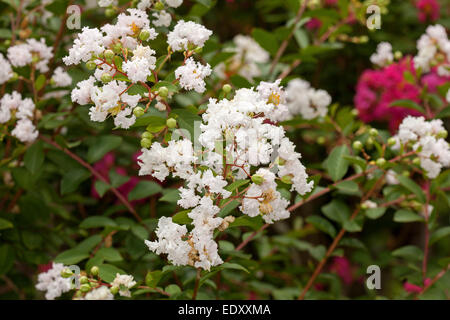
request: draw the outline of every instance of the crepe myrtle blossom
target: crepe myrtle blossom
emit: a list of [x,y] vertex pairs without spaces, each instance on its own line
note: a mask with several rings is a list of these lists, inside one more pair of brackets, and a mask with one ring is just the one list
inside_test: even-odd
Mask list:
[[12,135],[24,143],[29,142],[33,142],[37,137],[39,133],[38,132],[32,121],[34,117],[35,103],[29,98],[22,99],[21,93],[14,91],[10,94],[5,94],[0,101],[0,123],[8,123],[12,120],[17,120],[15,123],[15,128],[11,132]]
[[72,79],[68,73],[61,67],[57,67],[54,71],[53,75],[51,79],[55,86],[59,87],[63,87],[70,86],[72,82]]
[[[417,42],[417,46],[418,52],[414,59],[414,65],[416,69],[420,69],[424,72],[429,72],[432,67],[438,64],[441,64],[437,56],[439,54],[443,55],[444,65],[448,65],[450,60],[450,42],[447,36],[446,29],[441,25],[435,25],[431,26],[427,26],[426,33],[421,36]],[[441,68],[441,73],[445,70]]]
[[210,75],[212,70],[209,64],[203,65],[201,63],[197,62],[191,57],[186,60],[185,64],[179,67],[175,71],[175,76],[179,81],[181,87],[187,90],[194,90],[199,93],[203,93],[206,89],[204,78]]
[[[210,99],[206,110],[202,116],[201,132],[198,139],[202,150],[195,150],[192,142],[185,138],[174,141],[169,141],[166,147],[155,141],[149,149],[143,148],[139,158],[140,175],[151,175],[162,181],[170,175],[185,180],[185,185],[179,188],[180,198],[177,205],[189,210],[188,216],[192,219],[193,228],[189,233],[187,227],[178,225],[166,216],[160,219],[156,233],[158,240],[146,243],[150,250],[158,254],[167,254],[170,262],[176,265],[190,265],[207,270],[223,262],[217,253],[217,245],[212,236],[215,229],[224,230],[235,217],[216,217],[220,209],[217,205],[217,199],[228,199],[232,193],[227,188],[233,180],[251,178],[252,183],[242,196],[242,204],[239,208],[242,213],[254,217],[260,215],[268,223],[288,218],[290,214],[288,210],[289,200],[283,198],[277,188],[277,179],[291,185],[291,191],[296,191],[302,195],[312,190],[313,182],[308,182],[305,168],[300,161],[301,154],[295,151],[295,146],[285,135],[284,129],[275,123],[289,115],[285,100],[285,93],[278,80],[272,83],[262,81],[256,89],[239,89],[231,100],[225,99],[220,100]],[[252,177],[248,172],[256,172]]]
[[258,64],[263,64],[268,62],[270,58],[269,53],[260,46],[252,37],[244,35],[236,35],[233,39],[234,47],[229,48],[225,48],[225,51],[236,53],[228,61],[220,63],[214,68],[214,72],[222,78],[225,78],[225,73],[231,72],[232,73],[236,73],[244,77],[250,81],[254,81],[252,79],[261,75],[261,71]]
[[162,11],[152,13],[152,17],[155,18],[152,20],[152,24],[157,27],[169,27],[171,23],[172,19],[171,14],[164,10],[160,10]]
[[6,82],[11,79],[14,75],[13,71],[12,70],[11,65],[7,59],[0,53],[0,85]]
[[396,150],[400,150],[401,147],[405,148],[411,146],[412,150],[416,151],[419,158],[421,167],[429,178],[436,178],[439,174],[442,168],[450,166],[450,148],[448,142],[442,137],[447,135],[441,119],[427,121],[422,117],[417,117],[407,116],[400,125],[398,133],[394,138],[396,142],[391,149]]
[[90,291],[84,296],[84,300],[114,300],[114,296],[110,291],[110,289],[106,286],[101,286],[99,287],[94,289]]
[[180,20],[175,26],[173,30],[168,34],[168,39],[167,41],[172,50],[177,51],[185,51],[197,47],[203,47],[205,43],[213,33],[202,25],[189,21]]
[[135,282],[133,276],[129,275],[122,275],[118,273],[117,273],[115,278],[111,284],[112,287],[118,287],[120,296],[131,297],[131,293],[130,293],[129,289],[136,285],[136,280]]
[[9,47],[7,52],[7,56],[12,66],[17,67],[23,67],[31,64],[35,64],[36,69],[43,73],[48,71],[48,64],[51,58],[53,57],[52,48],[47,46],[45,43],[45,39],[41,38],[39,41],[35,39],[29,39],[25,42]]
[[371,55],[370,60],[372,63],[380,67],[383,67],[389,64],[393,61],[394,57],[391,44],[387,42],[380,42],[377,47],[377,51],[373,54]]
[[35,288],[41,291],[46,291],[45,296],[46,300],[53,300],[58,297],[62,295],[62,294],[71,290],[71,280],[68,278],[62,278],[61,273],[65,268],[64,264],[59,263],[53,263],[51,269],[38,275],[38,282]]
[[290,81],[286,89],[286,95],[287,105],[291,116],[301,115],[305,119],[309,120],[320,117],[324,117],[328,111],[328,107],[331,102],[331,96],[324,90],[311,88],[310,83],[302,79],[297,78]]
[[118,2],[117,0],[98,0],[98,6],[100,7],[104,7],[115,6],[119,3]]
[[164,0],[165,3],[170,7],[176,8],[180,6],[183,2],[183,0]]

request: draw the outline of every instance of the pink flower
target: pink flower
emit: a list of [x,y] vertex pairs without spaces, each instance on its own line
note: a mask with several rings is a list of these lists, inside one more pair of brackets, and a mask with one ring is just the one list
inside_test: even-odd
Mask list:
[[313,17],[305,24],[306,28],[311,31],[314,30],[319,29],[321,27],[322,23],[318,18]]
[[416,5],[418,16],[419,21],[424,22],[428,20],[433,22],[434,21],[438,20],[440,16],[440,6],[438,1],[436,0],[417,0]]
[[350,263],[348,259],[344,257],[335,257],[330,268],[330,270],[336,273],[342,280],[346,285],[349,285],[353,283],[354,279],[353,272],[353,268]]
[[403,284],[404,290],[408,292],[409,293],[418,293],[422,292],[424,288],[430,284],[432,280],[430,278],[426,278],[424,281],[424,287],[423,287],[407,282],[406,282]]

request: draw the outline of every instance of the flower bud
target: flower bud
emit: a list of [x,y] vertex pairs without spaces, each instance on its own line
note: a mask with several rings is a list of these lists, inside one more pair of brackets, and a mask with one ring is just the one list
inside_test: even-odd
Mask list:
[[277,159],[277,164],[281,166],[285,165],[286,162],[287,161],[279,157]]
[[284,175],[281,179],[282,182],[286,184],[292,184],[292,175]]
[[157,92],[159,93],[157,94],[163,98],[166,98],[167,97],[169,92],[167,87],[163,86],[164,87],[160,87]]
[[119,288],[117,286],[113,286],[110,288],[110,292],[114,295],[118,293],[119,292]]
[[387,142],[389,146],[394,146],[396,143],[397,142],[395,138],[394,137],[390,137],[387,141]]
[[372,127],[369,131],[370,136],[374,137],[378,136],[379,133],[377,129],[373,128]]
[[99,270],[98,266],[94,266],[90,269],[90,272],[93,276],[97,276],[99,274]]
[[445,130],[442,131],[441,131],[437,134],[437,138],[443,138],[443,139],[447,138],[448,134],[449,133]]
[[326,140],[325,137],[321,136],[319,137],[318,137],[316,141],[318,143],[316,144],[322,145],[324,144]]
[[91,290],[91,286],[90,285],[86,283],[87,284],[82,284],[80,287],[80,291],[84,293],[85,293]]
[[177,122],[174,118],[170,118],[166,120],[166,124],[168,128],[175,128],[177,126]]
[[154,9],[159,10],[163,10],[164,8],[164,4],[160,1],[159,1],[155,3],[154,8]]
[[225,93],[229,93],[232,89],[231,85],[227,84],[225,84],[222,88],[222,89]]
[[363,144],[359,141],[354,141],[352,145],[353,149],[357,151],[359,151],[363,149]]
[[73,272],[70,269],[66,268],[61,271],[61,276],[64,278],[68,278],[72,276],[73,276]]
[[89,279],[85,276],[81,276],[79,280],[81,284],[85,284],[89,283]]
[[116,12],[114,8],[107,8],[105,11],[105,16],[108,17],[112,17],[114,16]]
[[118,42],[114,44],[113,49],[113,50],[116,54],[121,53],[122,45],[122,43]]
[[416,165],[420,165],[421,161],[420,158],[417,157],[413,159],[413,164]]
[[105,50],[104,53],[104,55],[105,59],[110,60],[112,60],[113,59],[115,55],[113,51],[108,49],[109,50]]
[[401,59],[403,56],[402,52],[399,51],[395,51],[394,54],[394,58],[397,60]]
[[147,30],[142,30],[139,35],[139,39],[143,41],[147,41],[145,40],[149,39],[150,35],[150,32]]
[[147,139],[152,140],[154,136],[153,135],[153,134],[147,131],[146,131],[142,134],[142,138],[146,138]]
[[143,108],[138,106],[139,107],[136,107],[133,109],[133,113],[137,118],[142,116],[143,114],[144,116],[145,110]]
[[101,77],[101,81],[107,83],[111,81],[112,81],[112,76],[108,73],[103,73]]
[[387,161],[383,158],[378,158],[376,161],[376,165],[380,167],[381,167],[385,166],[386,162]]
[[264,180],[263,176],[255,174],[251,177],[252,182],[258,185],[262,184]]
[[150,148],[150,147],[152,143],[150,139],[144,138],[142,139],[141,139],[140,143],[142,148],[148,148],[146,149]]
[[410,172],[406,170],[402,172],[402,175],[406,177],[409,177],[410,176]]
[[94,70],[97,66],[97,64],[93,61],[88,61],[86,64],[86,68],[89,70]]
[[12,82],[17,80],[19,77],[19,75],[15,72],[14,71],[12,76],[8,81],[8,82]]

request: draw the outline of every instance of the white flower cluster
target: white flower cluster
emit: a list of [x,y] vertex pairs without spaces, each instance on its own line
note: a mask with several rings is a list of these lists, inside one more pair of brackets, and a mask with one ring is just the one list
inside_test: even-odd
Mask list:
[[209,64],[205,66],[198,62],[195,62],[193,58],[191,57],[186,60],[185,64],[179,67],[175,71],[175,75],[178,80],[181,87],[187,90],[194,90],[199,93],[202,93],[206,90],[204,78],[210,75],[212,70]]
[[12,119],[17,119],[16,125],[11,134],[22,142],[32,142],[38,137],[38,133],[32,121],[34,117],[35,104],[33,102],[30,98],[23,99],[20,93],[13,91],[12,94],[5,94],[0,101],[0,122],[1,124],[9,122]]
[[101,286],[99,287],[94,289],[90,291],[85,295],[84,300],[114,300],[114,295],[112,294],[107,286]]
[[112,287],[118,287],[120,296],[124,296],[129,297],[131,296],[129,289],[136,285],[136,280],[135,282],[133,276],[129,275],[122,275],[118,273],[117,273],[115,278],[111,284]]
[[167,254],[169,261],[176,265],[191,265],[208,270],[214,266],[222,263],[213,234],[215,229],[224,230],[235,219],[231,217],[218,217],[220,200],[227,199],[233,194],[226,188],[231,181],[250,178],[250,173],[254,173],[251,184],[244,194],[240,211],[252,217],[260,215],[268,223],[289,217],[288,200],[282,198],[277,188],[276,179],[292,184],[291,191],[296,191],[302,195],[312,190],[313,182],[308,182],[305,168],[300,161],[301,155],[295,151],[295,146],[285,135],[284,129],[274,123],[286,118],[289,113],[284,99],[285,95],[278,80],[273,83],[263,82],[255,89],[239,89],[232,100],[225,99],[221,100],[211,99],[203,116],[203,122],[200,126],[201,132],[198,140],[203,150],[194,150],[192,142],[187,139],[170,141],[165,148],[158,142],[153,143],[150,149],[143,149],[139,159],[140,175],[150,174],[162,181],[171,173],[174,177],[179,177],[187,181],[185,187],[181,187],[179,205],[191,211],[187,214],[192,220],[193,229],[189,232],[186,227],[174,223],[171,218],[165,217],[160,219],[156,233],[158,241],[145,241],[149,249],[159,254]]
[[216,66],[214,70],[221,78],[225,78],[225,70],[229,70],[238,74],[244,77],[249,81],[253,81],[253,78],[261,76],[261,71],[258,65],[268,63],[270,58],[269,53],[262,48],[252,37],[243,35],[236,35],[233,40],[235,47],[227,49],[225,51],[235,52],[231,59],[225,63],[221,63]]
[[198,47],[202,48],[204,44],[209,38],[212,34],[212,32],[203,26],[199,24],[189,21],[180,20],[175,26],[173,30],[168,35],[168,39],[167,41],[173,51],[184,51]]
[[399,150],[403,146],[412,145],[412,150],[416,151],[420,160],[420,165],[425,171],[430,179],[438,176],[442,168],[450,166],[450,148],[448,142],[441,137],[443,133],[447,134],[441,119],[435,120],[427,121],[422,117],[417,117],[407,116],[400,125],[398,133],[394,138],[398,141],[393,147],[394,150]]
[[4,58],[3,54],[0,53],[0,85],[6,82],[12,78],[13,76],[13,72],[11,66],[11,65],[8,60]]
[[61,67],[57,67],[54,71],[54,73],[51,79],[54,81],[54,85],[58,87],[63,87],[70,86],[72,82],[72,79],[68,73]]
[[391,44],[387,42],[380,42],[377,47],[377,51],[373,54],[371,55],[370,60],[373,64],[380,66],[378,67],[383,67],[388,65],[393,62],[394,57]]
[[[447,36],[446,29],[441,25],[435,25],[433,26],[428,26],[425,33],[419,39],[417,43],[418,54],[414,58],[414,62],[415,68],[419,68],[424,72],[430,71],[431,67],[438,65],[438,74],[442,76],[450,76],[450,42]],[[438,61],[437,56],[440,52],[442,54],[445,61],[442,63]]]
[[309,82],[298,78],[290,81],[286,89],[287,98],[287,104],[290,114],[293,116],[300,114],[305,119],[310,120],[319,117],[323,117],[327,114],[329,106],[332,100],[330,95],[325,90],[312,88]]
[[52,48],[47,46],[45,43],[45,39],[41,38],[39,42],[35,39],[29,39],[24,43],[22,43],[9,47],[7,51],[7,55],[10,62],[14,67],[21,67],[35,63],[36,69],[43,73],[48,72],[48,64],[51,58],[53,57]]
[[66,292],[70,291],[71,287],[71,283],[69,278],[62,278],[61,273],[65,267],[63,264],[57,263],[53,263],[51,269],[38,275],[38,282],[35,288],[41,291],[46,291],[45,298],[48,300],[53,300],[61,295]]

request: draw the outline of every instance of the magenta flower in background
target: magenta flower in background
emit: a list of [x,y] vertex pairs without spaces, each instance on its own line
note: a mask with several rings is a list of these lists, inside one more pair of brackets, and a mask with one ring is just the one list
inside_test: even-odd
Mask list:
[[419,21],[423,23],[429,21],[433,22],[439,19],[440,15],[440,5],[438,1],[436,0],[418,0],[416,3],[417,12]]
[[350,263],[350,262],[347,258],[343,257],[335,257],[330,268],[330,271],[335,272],[341,279],[346,285],[350,285],[354,282],[353,268]]

